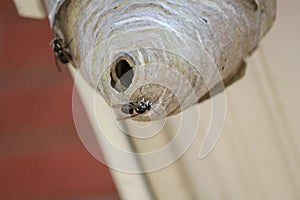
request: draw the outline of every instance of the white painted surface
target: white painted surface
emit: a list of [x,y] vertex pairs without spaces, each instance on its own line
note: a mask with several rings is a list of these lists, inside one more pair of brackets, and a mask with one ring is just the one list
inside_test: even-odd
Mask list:
[[46,14],[41,0],[14,0],[15,5],[17,9],[18,14],[23,17],[33,18],[42,19],[46,17]]
[[[222,200],[226,199],[231,200],[235,199],[240,200],[279,200],[283,199],[294,200],[300,199],[300,130],[298,126],[300,117],[300,81],[299,77],[300,71],[299,59],[300,55],[300,20],[300,1],[292,0],[278,0],[278,9],[277,20],[274,26],[263,40],[258,49],[247,61],[247,72],[244,78],[226,90],[227,98],[227,116],[222,137],[211,155],[203,160],[197,160],[197,155],[203,135],[201,131],[199,138],[180,161],[184,164],[193,188],[197,195],[197,199]],[[199,106],[203,112],[201,124],[205,125],[209,119],[209,101]]]

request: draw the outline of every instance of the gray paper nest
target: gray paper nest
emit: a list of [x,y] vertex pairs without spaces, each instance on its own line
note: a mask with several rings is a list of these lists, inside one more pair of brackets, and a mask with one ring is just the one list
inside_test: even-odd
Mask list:
[[113,108],[129,102],[137,102],[141,99],[151,101],[154,109],[139,115],[135,115],[132,119],[143,121],[155,120],[178,113],[208,98],[240,78],[244,74],[245,68],[244,59],[256,49],[260,40],[270,28],[274,22],[276,10],[276,0],[188,0],[184,1],[170,0],[149,1],[145,0],[108,0],[104,1],[94,0],[84,1],[78,0],[48,1],[49,15],[55,34],[67,41],[72,40],[69,50],[79,70],[91,86],[104,97],[108,104]]

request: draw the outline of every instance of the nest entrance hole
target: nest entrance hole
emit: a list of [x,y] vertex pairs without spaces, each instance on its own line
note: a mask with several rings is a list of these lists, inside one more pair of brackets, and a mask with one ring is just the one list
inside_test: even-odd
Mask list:
[[121,57],[114,62],[111,68],[111,74],[110,72],[111,80],[111,86],[118,91],[121,92],[126,91],[124,90],[128,89],[132,82],[134,75],[134,73],[133,68],[125,57]]

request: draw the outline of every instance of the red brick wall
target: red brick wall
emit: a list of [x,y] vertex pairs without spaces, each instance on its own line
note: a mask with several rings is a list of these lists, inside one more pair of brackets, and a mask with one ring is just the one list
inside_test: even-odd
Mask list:
[[32,200],[37,199],[85,199],[118,199],[117,194],[110,175],[108,169],[92,157],[86,150],[80,141],[75,129],[72,114],[72,81],[65,68],[60,74],[55,67],[54,56],[49,45],[52,38],[48,20],[31,20],[18,17],[12,0],[0,0],[0,7],[0,200],[28,199]]

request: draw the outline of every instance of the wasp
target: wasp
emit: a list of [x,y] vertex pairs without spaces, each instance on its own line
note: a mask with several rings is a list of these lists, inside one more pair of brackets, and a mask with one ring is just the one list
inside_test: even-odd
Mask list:
[[146,101],[143,99],[140,100],[136,102],[131,102],[125,103],[116,107],[120,108],[121,112],[129,116],[119,118],[116,120],[124,120],[140,115],[152,110],[153,111],[159,115],[161,115],[153,109],[152,105],[152,101]]
[[121,111],[125,114],[134,114],[135,111],[136,113],[137,114],[142,114],[146,112],[146,111],[150,111],[152,107],[152,103],[151,101],[147,101],[145,102],[143,98],[141,101],[137,102],[129,102],[125,104],[121,105]]
[[55,60],[59,71],[61,71],[61,70],[57,62],[58,59],[62,64],[66,64],[70,63],[71,64],[76,68],[76,66],[71,55],[70,54],[67,50],[67,49],[72,41],[72,40],[66,45],[63,44],[63,40],[61,38],[55,37],[54,38],[51,43],[52,43],[52,48],[56,58]]

